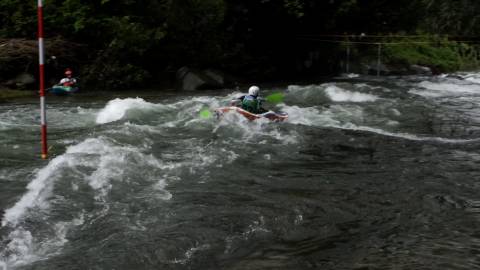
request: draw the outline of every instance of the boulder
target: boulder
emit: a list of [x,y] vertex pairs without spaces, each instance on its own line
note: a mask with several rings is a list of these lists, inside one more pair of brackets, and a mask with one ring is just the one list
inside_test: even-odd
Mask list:
[[210,69],[206,70],[199,70],[191,69],[187,67],[182,67],[177,71],[176,75],[177,85],[180,90],[185,90],[189,91],[211,89],[216,89],[223,88],[225,85],[224,75],[219,72]]
[[36,81],[35,77],[31,74],[27,73],[21,73],[14,78],[6,82],[5,85],[9,86],[10,87],[19,89],[23,89],[34,86],[34,85]]
[[367,75],[376,75],[378,71],[376,70],[379,69],[379,74],[382,75],[388,75],[392,72],[391,71],[385,64],[382,63],[381,62],[379,66],[376,62],[373,62],[369,63],[362,63],[361,66],[361,73]]
[[415,74],[420,75],[432,75],[432,70],[428,67],[417,65],[411,65],[410,68],[410,70],[414,72]]

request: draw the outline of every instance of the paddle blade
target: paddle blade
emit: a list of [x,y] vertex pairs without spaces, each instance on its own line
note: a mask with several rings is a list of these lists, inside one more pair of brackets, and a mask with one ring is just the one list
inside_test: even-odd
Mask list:
[[208,109],[204,109],[200,111],[200,117],[204,119],[207,119],[212,117],[212,112]]
[[265,98],[266,100],[267,101],[271,103],[279,103],[283,102],[284,96],[284,94],[279,92],[270,95]]

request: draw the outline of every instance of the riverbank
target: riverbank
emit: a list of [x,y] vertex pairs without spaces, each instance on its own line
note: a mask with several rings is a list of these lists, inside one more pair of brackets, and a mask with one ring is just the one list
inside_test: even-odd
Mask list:
[[13,99],[24,98],[30,98],[35,96],[35,92],[30,90],[15,90],[3,88],[0,88],[0,103],[6,102],[9,101]]
[[[332,47],[325,47],[321,40],[313,40],[303,41],[305,47],[296,48],[295,57],[239,58],[229,58],[209,63],[197,64],[190,62],[163,65],[149,65],[139,61],[147,66],[138,70],[129,64],[95,60],[96,50],[87,51],[84,45],[60,38],[49,39],[46,43],[46,75],[45,80],[46,86],[58,83],[66,67],[73,69],[82,89],[118,91],[133,89],[147,89],[151,88],[189,90],[221,89],[253,83],[258,84],[271,82],[317,80],[323,77],[333,77],[345,72],[366,75],[430,75],[455,72],[461,70],[475,70],[480,66],[479,47],[432,35],[404,38],[397,36],[360,36],[350,37],[346,40],[336,40],[339,44]],[[37,50],[35,41],[23,39],[0,39],[0,45],[3,49],[0,53],[0,86],[16,90],[35,89],[38,84],[37,79],[38,75],[36,66]],[[139,62],[137,58],[126,58],[127,63]],[[109,61],[118,56],[109,54]],[[161,51],[157,52],[149,51],[152,56]]]

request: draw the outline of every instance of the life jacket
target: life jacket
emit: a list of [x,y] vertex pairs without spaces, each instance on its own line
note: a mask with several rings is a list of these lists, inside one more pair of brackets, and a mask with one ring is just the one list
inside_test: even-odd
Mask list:
[[257,98],[257,97],[249,95],[247,95],[243,98],[241,108],[255,114],[261,113],[260,112],[261,105],[260,102]]
[[60,83],[64,86],[65,86],[69,87],[75,85],[76,83],[76,79],[74,78],[66,78],[62,79]]

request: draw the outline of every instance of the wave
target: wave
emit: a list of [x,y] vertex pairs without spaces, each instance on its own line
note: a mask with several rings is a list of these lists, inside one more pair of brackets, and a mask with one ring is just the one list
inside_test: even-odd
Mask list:
[[[438,137],[421,136],[409,133],[395,132],[388,131],[381,128],[355,124],[351,122],[352,118],[339,118],[338,113],[336,113],[331,110],[327,110],[321,111],[317,108],[313,107],[305,108],[301,108],[297,106],[290,106],[284,105],[282,110],[289,113],[289,118],[287,122],[293,124],[341,129],[348,130],[363,131],[377,134],[390,137],[394,137],[404,139],[415,141],[434,141],[444,143],[466,143],[480,141],[480,139],[454,139]],[[396,126],[398,122],[391,120],[385,122]],[[360,112],[351,113],[352,116],[357,116],[362,113]]]
[[48,207],[48,202],[46,202],[46,198],[50,196],[53,188],[53,184],[58,177],[57,171],[62,167],[71,162],[70,157],[66,155],[62,155],[51,160],[47,166],[38,171],[34,180],[29,183],[27,187],[27,193],[23,195],[21,199],[12,207],[5,211],[2,221],[2,226],[16,226],[29,208],[37,207],[43,209]]
[[137,97],[138,98],[134,98],[120,99],[119,98],[109,101],[105,108],[99,112],[96,118],[96,124],[103,124],[120,120],[124,117],[128,110],[136,108],[145,109],[154,109],[155,105]]
[[[344,83],[340,84],[332,83],[325,83],[327,84],[305,86],[293,85],[288,86],[286,100],[287,98],[289,104],[294,104],[315,105],[326,104],[334,102],[349,103],[358,103],[373,102],[379,99],[379,97],[375,95],[358,91],[363,89],[370,90],[373,88],[364,84],[354,84]],[[347,88],[353,88],[351,89],[345,89]]]
[[374,95],[357,92],[354,92],[343,89],[336,86],[328,86],[325,90],[325,91],[327,95],[332,101],[337,102],[371,102],[375,101],[379,98],[378,97]]
[[[143,153],[142,147],[148,148],[148,145],[140,145],[140,148],[128,145],[121,145],[106,137],[90,138],[78,144],[68,147],[65,153],[52,159],[49,163],[35,174],[34,179],[27,185],[27,191],[15,205],[5,211],[1,226],[11,231],[8,236],[9,242],[5,247],[0,247],[0,260],[10,266],[20,265],[49,257],[59,250],[68,241],[66,235],[69,230],[83,223],[83,202],[75,201],[78,188],[87,184],[94,193],[94,200],[101,205],[108,206],[107,196],[112,189],[121,182],[129,182],[130,175],[143,171],[143,180],[147,179],[151,189],[152,197],[163,200],[169,200],[172,196],[166,189],[167,185],[165,177],[158,177],[164,170],[172,168],[170,164],[164,164],[152,155]],[[33,224],[49,224],[47,229],[40,234]],[[50,212],[51,207],[61,205],[61,209],[68,209],[66,213]],[[65,185],[65,181],[71,182],[70,189]],[[74,215],[78,216],[70,220],[64,219]],[[59,195],[59,186],[63,186]],[[135,182],[130,184],[135,186]]]
[[457,72],[459,73],[451,74],[446,74],[442,75],[442,78],[446,78],[459,79],[454,82],[460,82],[458,80],[463,80],[469,82],[469,83],[480,84],[480,73],[462,72]]
[[431,97],[435,98],[440,97],[446,97],[465,96],[465,94],[469,95],[473,95],[480,94],[480,85],[472,84],[461,84],[455,83],[437,82],[423,81],[416,86],[420,88],[414,88],[409,91],[410,93],[426,97]]

